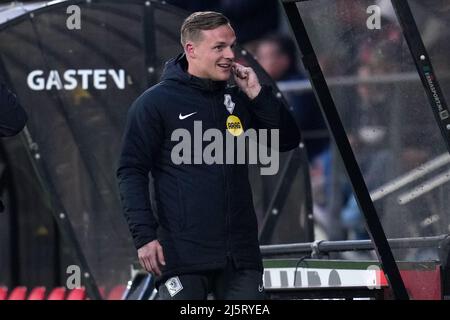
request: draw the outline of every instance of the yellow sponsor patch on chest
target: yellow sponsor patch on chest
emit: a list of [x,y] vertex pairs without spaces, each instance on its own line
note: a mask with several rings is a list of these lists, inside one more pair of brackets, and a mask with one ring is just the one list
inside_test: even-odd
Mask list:
[[238,136],[242,134],[244,130],[243,126],[240,119],[237,116],[233,115],[229,115],[226,122],[226,127],[229,132],[234,136]]

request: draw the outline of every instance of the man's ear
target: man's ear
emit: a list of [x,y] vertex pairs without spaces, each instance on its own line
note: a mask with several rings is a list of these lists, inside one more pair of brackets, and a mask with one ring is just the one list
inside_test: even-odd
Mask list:
[[195,53],[195,48],[192,42],[187,42],[185,46],[185,50],[186,54],[189,58],[195,58],[196,54]]

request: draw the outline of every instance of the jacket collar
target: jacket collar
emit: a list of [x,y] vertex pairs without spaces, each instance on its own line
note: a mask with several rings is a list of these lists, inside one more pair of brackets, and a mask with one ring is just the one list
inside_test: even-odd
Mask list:
[[176,57],[166,62],[164,72],[163,70],[162,80],[174,80],[185,84],[192,87],[205,91],[214,91],[223,90],[227,85],[227,81],[214,81],[210,79],[200,78],[192,75],[187,72],[188,66],[188,62],[184,53],[182,53]]

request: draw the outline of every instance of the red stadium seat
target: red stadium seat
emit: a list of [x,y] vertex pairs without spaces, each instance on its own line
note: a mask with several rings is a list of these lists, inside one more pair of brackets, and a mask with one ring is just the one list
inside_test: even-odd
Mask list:
[[98,290],[102,299],[105,299],[106,297],[106,293],[105,288],[104,286],[100,286],[99,288],[98,286]]
[[122,300],[123,293],[125,292],[126,286],[124,285],[118,285],[111,289],[111,290],[108,295],[107,300]]
[[66,300],[86,300],[86,292],[84,288],[75,288],[69,292],[67,297]]
[[65,287],[56,287],[58,288],[54,288],[50,293],[47,299],[48,300],[64,300],[66,295],[66,291]]
[[[100,299],[105,300],[107,297],[106,290],[104,286],[99,286],[101,287],[97,287],[99,295],[100,294]],[[84,293],[85,291],[85,296],[84,300],[89,300],[91,299],[87,294],[86,288],[84,287],[83,286]]]
[[6,287],[0,287],[0,300],[6,300],[8,292],[8,288]]
[[27,300],[45,300],[46,288],[42,286],[40,287],[35,287],[31,292],[29,295]]
[[8,300],[26,300],[27,290],[27,288],[23,286],[20,286],[13,289],[8,298]]

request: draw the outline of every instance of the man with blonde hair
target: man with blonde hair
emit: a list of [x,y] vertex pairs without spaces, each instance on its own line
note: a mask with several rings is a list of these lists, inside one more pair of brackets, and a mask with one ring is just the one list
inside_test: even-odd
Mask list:
[[[248,128],[279,130],[283,116],[283,106],[270,87],[261,85],[254,71],[235,62],[234,48],[236,36],[227,18],[218,12],[196,12],[186,19],[181,28],[181,43],[184,49],[184,53],[166,63],[161,82],[149,89],[135,101],[129,112],[118,172],[119,183],[124,210],[138,253],[139,260],[143,268],[155,275],[160,299],[206,299],[210,292],[217,299],[265,299],[262,278],[263,267],[259,248],[257,223],[246,164],[198,163],[194,142],[194,152],[187,151],[183,156],[195,161],[188,163],[174,163],[172,151],[177,144],[173,139],[173,133],[180,128],[195,135],[196,123],[200,122],[204,130],[217,130],[221,135],[236,138]],[[280,142],[280,151],[293,149],[299,145],[299,133],[296,126],[291,135]],[[148,190],[148,172],[153,174],[157,214],[152,212]],[[226,86],[232,74],[237,86]]]

